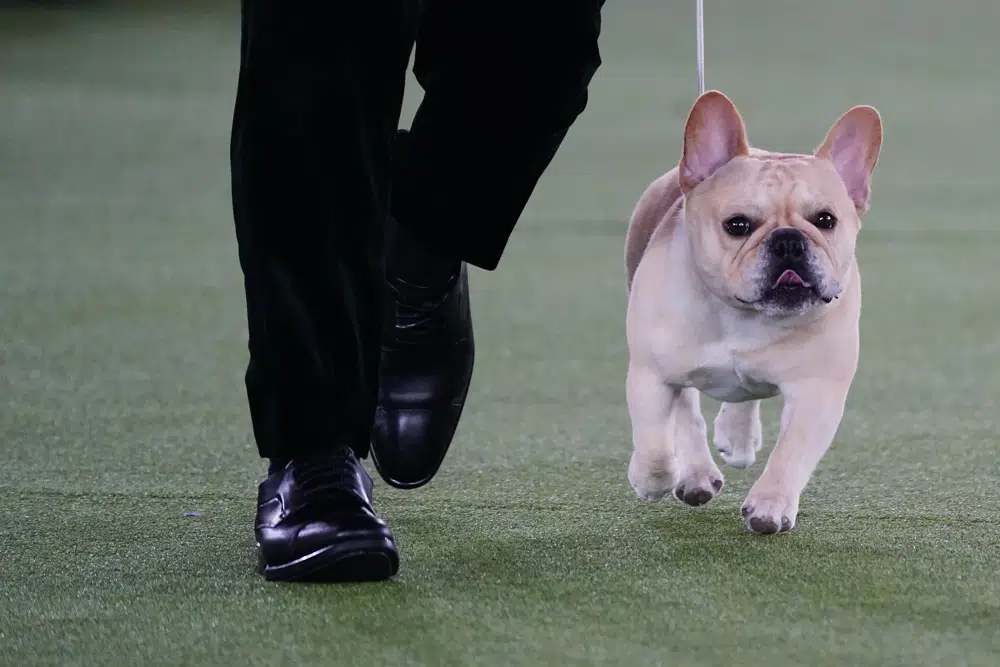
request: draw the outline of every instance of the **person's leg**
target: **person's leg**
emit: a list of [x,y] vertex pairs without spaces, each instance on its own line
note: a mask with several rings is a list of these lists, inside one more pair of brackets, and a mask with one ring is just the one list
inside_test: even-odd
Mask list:
[[[338,569],[347,578],[375,578],[370,571],[396,559],[389,532],[370,509],[370,481],[357,459],[366,457],[377,389],[382,300],[382,246],[389,194],[391,155],[415,25],[408,0],[374,3],[315,3],[269,0],[243,0],[241,58],[231,144],[233,206],[240,261],[245,280],[250,357],[245,380],[254,434],[260,455],[270,460],[270,475],[261,486],[257,529],[262,558],[269,578],[301,578],[315,570]],[[336,563],[335,553],[345,522],[365,535],[375,556],[362,563]],[[320,522],[308,530],[300,530],[307,521]]]
[[589,83],[601,63],[598,45],[603,0],[553,0],[520,12],[505,4],[463,3],[427,0],[418,30],[415,75],[426,93],[409,130],[401,135],[395,164],[386,268],[390,300],[383,347],[379,400],[372,440],[374,459],[382,477],[395,486],[410,488],[429,482],[441,464],[457,427],[471,378],[474,348],[464,261],[489,271],[496,268],[512,231],[538,181],[587,102]]

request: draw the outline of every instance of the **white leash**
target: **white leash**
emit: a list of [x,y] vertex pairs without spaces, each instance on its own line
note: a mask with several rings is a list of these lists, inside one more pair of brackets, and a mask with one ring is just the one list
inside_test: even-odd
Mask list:
[[697,71],[699,92],[699,96],[705,93],[705,70],[704,47],[704,11],[703,0],[696,0],[696,11]]

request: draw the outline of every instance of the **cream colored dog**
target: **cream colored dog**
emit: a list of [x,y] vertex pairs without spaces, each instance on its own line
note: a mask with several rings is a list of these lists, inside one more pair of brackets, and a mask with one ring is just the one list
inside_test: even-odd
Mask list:
[[742,515],[750,530],[767,534],[788,531],[795,525],[800,496],[836,434],[858,363],[861,284],[854,251],[862,214],[868,210],[871,178],[882,144],[881,118],[874,108],[858,105],[839,118],[813,155],[773,153],[750,148],[741,116],[727,96],[712,90],[698,98],[687,119],[681,163],[649,186],[634,209],[628,232],[625,255],[629,294],[626,326],[629,356],[626,390],[634,445],[627,476],[638,497],[657,501],[668,492],[689,505],[706,504],[722,490],[724,479],[709,449],[699,392],[723,402],[714,424],[714,443],[729,466],[750,467],[761,447],[760,400],[781,395],[784,401],[777,444],[742,506]]

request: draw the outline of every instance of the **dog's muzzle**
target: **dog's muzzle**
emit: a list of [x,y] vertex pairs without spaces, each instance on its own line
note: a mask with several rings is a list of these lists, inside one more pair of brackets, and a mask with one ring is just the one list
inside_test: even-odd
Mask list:
[[806,265],[808,250],[808,238],[800,230],[792,228],[781,228],[771,233],[767,240],[767,247],[772,257],[781,262],[786,262],[790,265],[788,270],[794,270],[794,264]]
[[796,288],[806,290],[817,288],[817,278],[814,274],[809,249],[809,240],[803,232],[793,228],[780,228],[771,233],[766,242],[766,249],[768,257],[768,288]]
[[833,299],[824,298],[820,288],[821,276],[817,275],[808,237],[800,230],[793,228],[779,228],[771,233],[765,242],[766,268],[761,286],[762,290],[760,301],[777,311],[796,311],[817,300],[828,302]]

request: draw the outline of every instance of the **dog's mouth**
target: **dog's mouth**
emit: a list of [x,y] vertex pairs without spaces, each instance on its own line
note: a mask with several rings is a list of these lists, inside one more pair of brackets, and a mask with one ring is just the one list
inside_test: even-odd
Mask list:
[[738,301],[749,306],[764,304],[780,305],[784,307],[791,308],[815,299],[827,304],[832,302],[835,297],[830,297],[823,294],[818,285],[802,276],[799,272],[793,269],[786,269],[778,276],[770,286],[764,289],[759,298],[752,300],[748,300],[736,297]]
[[775,282],[772,288],[797,288],[808,289],[812,288],[812,284],[806,281],[794,270],[788,269],[781,274]]

